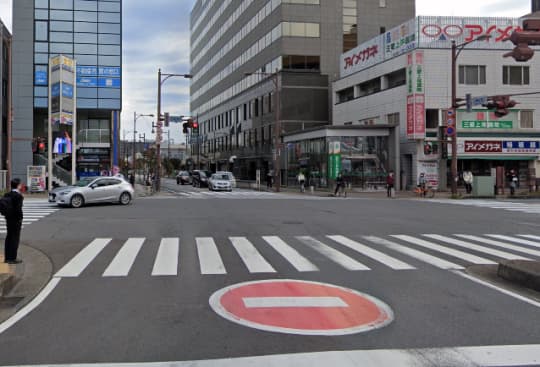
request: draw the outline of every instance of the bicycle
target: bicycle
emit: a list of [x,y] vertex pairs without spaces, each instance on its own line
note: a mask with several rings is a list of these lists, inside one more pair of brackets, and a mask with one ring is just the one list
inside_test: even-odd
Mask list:
[[418,197],[422,197],[433,198],[435,195],[435,190],[432,188],[428,186],[425,187],[419,186],[418,185],[414,191],[415,193]]

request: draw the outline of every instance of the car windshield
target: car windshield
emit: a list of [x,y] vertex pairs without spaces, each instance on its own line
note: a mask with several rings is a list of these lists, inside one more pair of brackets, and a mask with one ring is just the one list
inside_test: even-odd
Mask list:
[[93,182],[95,178],[85,178],[80,180],[74,185],[78,187],[83,187],[87,186],[92,182]]
[[224,174],[213,174],[211,178],[215,180],[228,180],[230,179],[228,175]]

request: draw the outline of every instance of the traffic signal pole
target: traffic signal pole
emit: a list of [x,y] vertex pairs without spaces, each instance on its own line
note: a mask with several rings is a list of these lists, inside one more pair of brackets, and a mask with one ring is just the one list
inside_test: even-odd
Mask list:
[[[452,153],[451,160],[451,177],[452,175],[451,189],[452,195],[457,195],[458,168],[457,145],[457,121],[455,121],[455,130],[451,140]],[[451,105],[453,110],[457,110],[457,78],[456,74],[457,52],[457,46],[455,41],[453,39],[452,43],[451,58],[452,56],[451,65],[452,70],[451,75]]]

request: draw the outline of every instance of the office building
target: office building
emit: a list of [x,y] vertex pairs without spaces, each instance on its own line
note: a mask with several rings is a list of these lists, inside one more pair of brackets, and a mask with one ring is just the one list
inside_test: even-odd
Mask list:
[[0,98],[0,110],[2,122],[0,126],[0,159],[1,157],[0,166],[0,170],[7,170],[8,152],[8,132],[9,116],[10,92],[10,76],[11,72],[10,68],[11,66],[10,62],[11,52],[11,33],[0,20],[0,39],[2,43],[0,50],[0,77],[2,85],[2,98]]
[[532,0],[532,11],[533,13],[536,12],[540,11],[540,0]]
[[[77,131],[69,131],[72,136],[77,135],[77,168],[77,177],[94,175],[118,165],[118,146],[119,116],[122,105],[122,0],[13,0],[13,106],[14,111],[12,159],[13,163],[13,174],[24,179],[28,165],[47,165],[47,148],[41,142],[46,141],[48,125],[48,63],[50,58],[60,54],[75,59],[77,63]],[[55,153],[52,177],[60,182],[69,183],[71,174],[70,158],[65,151]],[[54,124],[53,137],[64,133],[66,127]]]
[[[284,168],[284,148],[281,137],[290,132],[307,130],[330,124],[331,120],[331,103],[330,82],[339,77],[339,55],[355,47],[364,40],[373,37],[414,16],[416,3],[412,0],[197,0],[191,14],[191,112],[199,123],[199,137],[191,136],[188,140],[195,163],[203,168],[232,170],[238,178],[255,180],[257,169],[264,175],[273,169],[274,159],[280,159]],[[279,145],[274,141],[276,116],[281,126]],[[279,173],[285,185],[288,172],[283,168]]]

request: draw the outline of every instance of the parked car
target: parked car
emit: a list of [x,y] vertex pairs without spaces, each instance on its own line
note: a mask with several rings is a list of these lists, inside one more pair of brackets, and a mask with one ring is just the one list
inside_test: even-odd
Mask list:
[[70,206],[74,208],[78,208],[91,203],[117,202],[123,205],[129,205],[134,197],[134,190],[131,184],[122,178],[116,177],[99,177],[97,178],[85,178],[80,180],[73,186],[69,186],[59,187],[53,190],[49,194],[49,202],[56,203],[61,206]]
[[228,175],[232,185],[232,188],[236,188],[237,186],[237,185],[235,177],[232,172],[226,171],[219,171],[215,173],[218,174],[224,174]]
[[189,172],[185,171],[180,171],[176,177],[177,186],[178,185],[190,184],[191,182],[191,176]]
[[220,173],[216,173],[211,176],[209,180],[208,185],[210,191],[232,191],[232,182],[229,175],[225,173],[221,174]]
[[210,176],[204,171],[200,170],[196,170],[192,172],[192,185],[195,187],[208,187],[208,179]]

